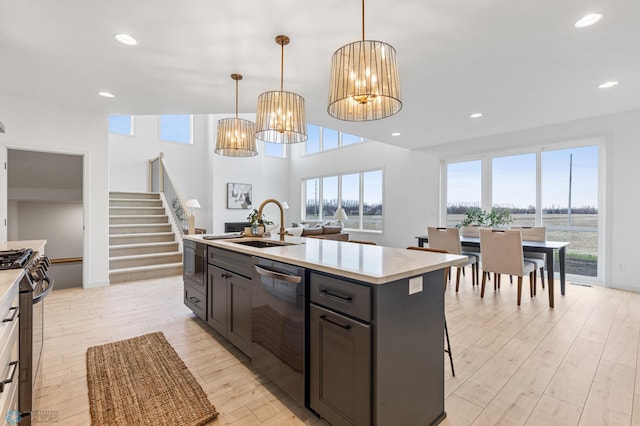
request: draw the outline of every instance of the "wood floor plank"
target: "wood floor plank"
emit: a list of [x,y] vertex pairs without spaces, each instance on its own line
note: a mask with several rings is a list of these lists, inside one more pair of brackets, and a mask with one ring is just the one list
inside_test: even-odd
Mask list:
[[575,406],[547,395],[543,395],[539,400],[538,403],[525,424],[527,426],[559,425],[568,426],[572,426],[577,425],[580,419],[581,411],[580,407]]

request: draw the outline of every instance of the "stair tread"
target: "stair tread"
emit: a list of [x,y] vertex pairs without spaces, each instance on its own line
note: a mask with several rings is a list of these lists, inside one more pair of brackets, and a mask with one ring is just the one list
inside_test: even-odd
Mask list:
[[109,235],[109,238],[119,238],[136,237],[157,236],[161,236],[174,235],[174,232],[157,232],[153,233],[143,233],[123,234],[119,234]]
[[135,267],[116,269],[111,269],[109,272],[110,275],[115,273],[119,274],[124,273],[136,271],[148,270],[167,269],[184,266],[182,262],[176,262],[174,263],[167,263],[154,265],[150,265]]
[[109,217],[110,219],[119,218],[137,218],[135,219],[142,218],[153,218],[168,217],[168,215],[167,214],[153,215],[111,215],[110,213]]
[[166,226],[170,226],[170,224],[168,223],[144,223],[142,224],[114,224],[108,225],[110,229],[111,228],[123,228],[148,227]]
[[178,251],[174,251],[172,252],[153,253],[143,254],[130,255],[120,256],[115,256],[109,257],[109,260],[121,260],[144,259],[150,259],[156,257],[182,255],[182,252]]
[[[139,243],[130,244],[114,245],[110,245],[109,248],[112,249],[129,249],[153,247],[159,247],[167,245],[174,245],[179,243],[176,241],[164,241],[166,242],[161,242]],[[138,233],[133,235],[139,235]]]

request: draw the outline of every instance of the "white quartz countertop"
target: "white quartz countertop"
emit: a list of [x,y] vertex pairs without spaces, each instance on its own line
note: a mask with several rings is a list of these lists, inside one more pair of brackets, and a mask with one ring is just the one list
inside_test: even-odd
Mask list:
[[23,241],[8,241],[4,243],[0,243],[0,251],[9,250],[21,249],[26,248],[30,248],[35,251],[42,253],[44,252],[44,249],[47,242],[46,240],[25,240]]
[[[329,273],[373,284],[382,284],[405,278],[411,277],[462,263],[465,258],[461,256],[364,244],[312,238],[285,237],[285,241],[295,244],[283,246],[260,248],[234,243],[232,239],[205,240],[202,235],[184,235],[184,239],[203,243],[213,246],[245,254],[283,262],[315,270]],[[259,239],[278,241],[279,235],[274,237]]]

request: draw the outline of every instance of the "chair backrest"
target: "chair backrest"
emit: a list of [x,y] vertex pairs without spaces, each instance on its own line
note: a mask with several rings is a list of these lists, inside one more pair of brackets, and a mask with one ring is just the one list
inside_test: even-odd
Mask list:
[[483,271],[520,276],[524,276],[524,259],[522,245],[522,238],[520,230],[485,229],[483,227],[480,231],[480,248],[482,267]]
[[519,229],[521,232],[523,240],[534,241],[546,241],[546,227],[540,227],[518,226],[511,226],[510,229]]
[[451,254],[461,254],[461,243],[458,228],[452,227],[443,228],[439,227],[428,227],[428,233],[429,247],[435,249],[444,250]]

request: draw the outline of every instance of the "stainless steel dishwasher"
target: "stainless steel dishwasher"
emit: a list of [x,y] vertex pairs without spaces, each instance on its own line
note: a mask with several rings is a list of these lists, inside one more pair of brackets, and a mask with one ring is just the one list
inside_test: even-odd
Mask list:
[[301,405],[307,403],[304,368],[305,364],[305,269],[295,266],[253,256],[254,273],[252,283],[252,364],[261,372]]

